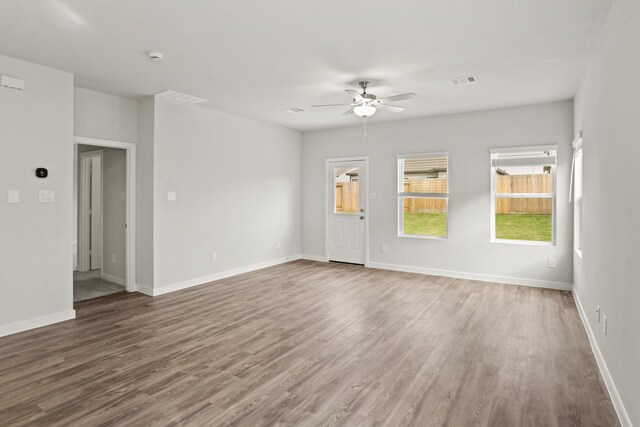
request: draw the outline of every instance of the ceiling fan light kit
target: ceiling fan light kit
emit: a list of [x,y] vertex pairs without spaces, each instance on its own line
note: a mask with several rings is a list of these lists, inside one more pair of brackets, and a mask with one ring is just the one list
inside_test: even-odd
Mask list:
[[375,114],[377,110],[374,106],[370,105],[357,105],[353,110],[354,113],[358,116],[363,118],[370,117]]

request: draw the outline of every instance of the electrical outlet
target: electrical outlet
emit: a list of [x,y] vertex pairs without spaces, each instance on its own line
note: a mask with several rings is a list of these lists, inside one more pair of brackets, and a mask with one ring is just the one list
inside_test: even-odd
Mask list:
[[281,241],[277,241],[276,244],[277,249],[280,249],[281,247]]
[[551,268],[556,268],[557,264],[557,262],[555,258],[549,258],[548,261],[548,267]]
[[114,254],[112,254],[111,259],[112,263],[115,264],[116,262],[116,255]]
[[380,247],[380,252],[383,253],[387,253],[387,245],[385,244],[381,244]]
[[603,315],[603,322],[602,328],[605,335],[607,335],[607,331],[608,327],[607,322],[608,320],[606,315]]
[[211,256],[211,260],[212,262],[216,262],[217,260],[217,254],[216,252],[212,252]]
[[602,321],[601,320],[601,310],[599,304],[596,309],[597,319],[598,322]]

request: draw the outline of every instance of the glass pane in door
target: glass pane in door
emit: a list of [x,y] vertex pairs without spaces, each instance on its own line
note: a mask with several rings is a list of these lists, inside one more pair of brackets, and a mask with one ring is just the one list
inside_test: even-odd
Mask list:
[[334,186],[334,213],[356,214],[359,213],[359,168],[340,167],[342,168],[333,168]]

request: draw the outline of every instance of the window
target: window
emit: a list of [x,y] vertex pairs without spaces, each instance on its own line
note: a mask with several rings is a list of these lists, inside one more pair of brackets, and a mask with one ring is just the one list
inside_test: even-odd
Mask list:
[[491,150],[492,198],[491,228],[493,241],[509,241],[545,244],[555,244],[555,192],[556,146],[546,146]]
[[359,167],[352,166],[346,167],[337,167],[333,169],[334,184],[335,188],[334,197],[334,213],[353,214],[358,214],[360,201],[359,180]]
[[448,229],[447,218],[449,192],[448,187],[448,153],[436,153],[432,154],[408,155],[398,156],[398,235],[402,237],[446,238]]
[[582,207],[583,185],[583,163],[582,138],[580,135],[573,143],[573,148],[574,152],[573,159],[573,166],[572,185],[570,191],[570,199],[573,194],[574,210],[574,249],[578,256],[582,258]]

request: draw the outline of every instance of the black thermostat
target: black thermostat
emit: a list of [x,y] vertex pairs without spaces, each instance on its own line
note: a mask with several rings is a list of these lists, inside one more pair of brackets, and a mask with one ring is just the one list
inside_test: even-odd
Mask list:
[[48,175],[48,170],[45,168],[37,168],[36,171],[36,177],[41,178],[46,178]]

